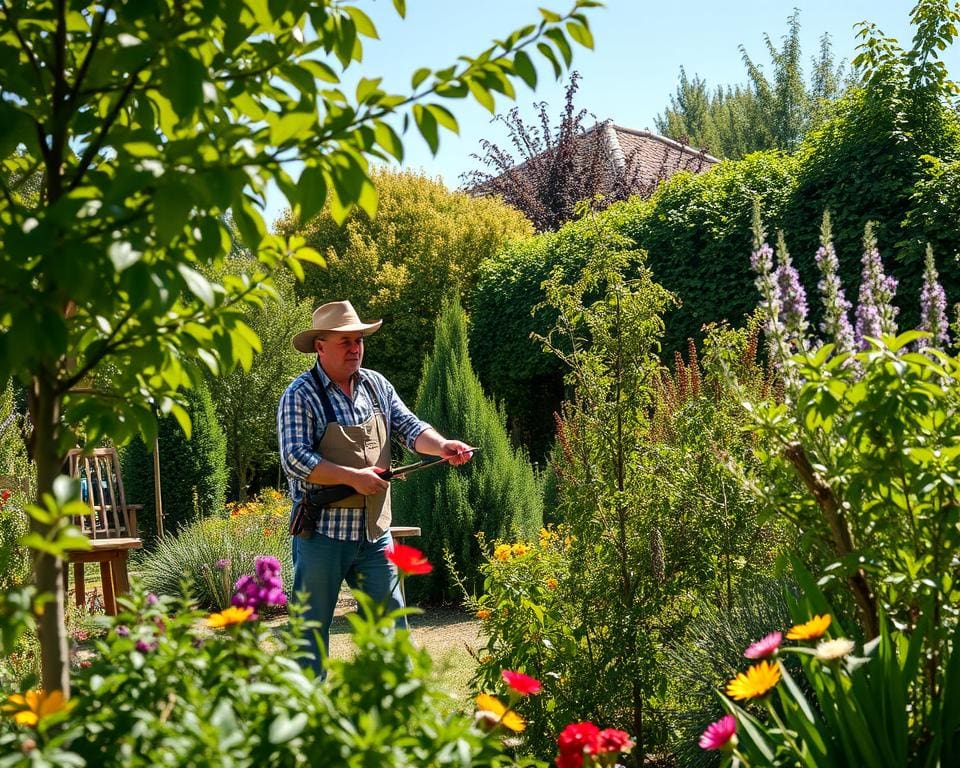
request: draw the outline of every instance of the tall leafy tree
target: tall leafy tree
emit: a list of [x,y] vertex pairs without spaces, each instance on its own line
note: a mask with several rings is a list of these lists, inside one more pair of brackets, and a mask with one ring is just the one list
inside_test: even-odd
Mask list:
[[420,526],[426,553],[434,563],[445,563],[426,578],[410,585],[418,601],[454,600],[458,598],[457,578],[474,594],[483,588],[478,569],[483,556],[478,535],[483,534],[485,542],[513,537],[528,539],[535,536],[542,523],[542,502],[540,489],[525,452],[513,449],[506,431],[504,414],[485,396],[471,365],[467,347],[467,317],[458,299],[447,301],[438,317],[432,354],[425,361],[415,412],[445,434],[456,435],[482,449],[473,461],[453,471],[415,474],[395,488],[394,515],[398,522]]
[[[38,592],[44,596],[39,616],[43,689],[70,694],[61,582],[65,547],[83,544],[66,522],[80,504],[76,484],[56,480],[80,424],[91,441],[107,434],[120,443],[139,432],[150,442],[156,431],[154,405],[189,429],[189,419],[177,391],[200,376],[186,360],[198,359],[213,373],[250,365],[261,344],[243,317],[243,306],[265,295],[270,273],[285,265],[301,276],[304,264],[322,259],[299,238],[268,235],[259,208],[269,182],[275,182],[298,215],[309,218],[329,200],[333,217],[341,221],[355,205],[373,215],[377,196],[367,172],[368,158],[403,157],[403,146],[391,118],[411,119],[433,150],[439,145],[439,129],[457,130],[456,119],[441,102],[470,95],[493,112],[496,92],[512,98],[518,78],[534,86],[538,73],[525,49],[534,43],[558,76],[572,59],[571,41],[593,44],[584,11],[597,2],[578,0],[565,16],[543,10],[541,22],[515,31],[476,56],[464,56],[448,69],[415,71],[407,93],[387,93],[378,78],[362,77],[349,93],[339,84],[344,71],[363,59],[363,40],[378,36],[373,22],[358,5],[330,0],[153,0],[80,4],[57,0],[23,3],[4,0],[0,3],[0,165],[0,383],[14,376],[28,388],[39,496],[31,524]],[[245,276],[210,281],[203,268],[221,263],[231,244],[222,218],[229,208],[256,262]],[[36,203],[21,193],[21,186],[38,174],[43,178]],[[304,169],[296,181],[285,169],[286,161],[301,160]],[[18,628],[34,614],[17,613]],[[402,16],[405,0],[393,0]],[[112,364],[110,376],[95,375]]]
[[763,38],[770,60],[769,74],[750,55],[744,45],[739,47],[747,74],[747,83],[717,87],[711,92],[705,80],[695,76],[691,80],[682,67],[677,91],[670,98],[670,105],[654,120],[658,130],[670,136],[683,137],[691,144],[703,147],[720,157],[738,158],[756,150],[777,149],[791,151],[798,146],[805,133],[824,119],[827,107],[842,91],[846,84],[843,65],[835,63],[829,34],[822,35],[817,57],[811,59],[811,75],[808,82],[804,75],[800,38],[799,11],[795,11],[787,20],[787,31],[779,48],[767,34]]

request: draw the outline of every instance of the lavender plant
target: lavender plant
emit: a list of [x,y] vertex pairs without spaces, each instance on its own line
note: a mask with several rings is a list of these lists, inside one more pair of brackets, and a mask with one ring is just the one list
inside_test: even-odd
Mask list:
[[839,275],[839,263],[833,243],[830,213],[825,211],[821,227],[821,244],[815,255],[815,260],[821,275],[818,287],[824,310],[823,317],[820,327],[827,341],[833,343],[837,354],[849,353],[855,350],[854,332],[849,320],[848,313],[852,305],[846,298]]
[[786,329],[783,322],[780,294],[776,273],[773,267],[774,251],[767,242],[760,218],[759,204],[755,201],[753,213],[754,250],[751,255],[751,267],[758,276],[755,283],[761,295],[760,309],[765,320],[764,328],[766,335],[771,363],[778,367],[790,358],[786,335]]
[[779,302],[786,340],[793,351],[800,351],[806,348],[806,335],[808,327],[807,316],[808,310],[806,292],[800,280],[798,272],[793,266],[782,231],[777,235],[777,252],[778,266],[775,275],[779,297]]
[[926,251],[924,275],[920,298],[921,304],[921,319],[920,330],[930,333],[931,337],[923,344],[943,350],[950,346],[950,338],[946,311],[947,307],[947,301],[944,289],[939,282],[939,278],[934,259],[932,248],[928,243]]
[[885,335],[897,335],[896,315],[900,312],[892,303],[898,284],[894,277],[885,275],[873,229],[873,222],[867,222],[865,229],[861,279],[856,316],[855,340],[860,349],[870,348],[866,338],[878,338]]

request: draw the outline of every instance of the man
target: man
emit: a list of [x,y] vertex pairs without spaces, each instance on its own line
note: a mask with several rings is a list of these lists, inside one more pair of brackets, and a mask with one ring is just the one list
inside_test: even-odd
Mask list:
[[[357,493],[322,510],[313,531],[293,537],[294,593],[307,592],[306,618],[320,622],[324,649],[329,648],[329,630],[342,581],[395,608],[403,606],[396,571],[385,555],[393,543],[389,530],[391,519],[390,484],[379,477],[376,470],[389,468],[391,455],[390,440],[393,433],[403,438],[407,447],[421,454],[445,457],[454,466],[470,460],[472,448],[459,440],[448,440],[413,414],[399,398],[393,386],[381,374],[361,367],[365,337],[377,331],[383,322],[363,323],[349,301],[329,302],[314,310],[312,327],[292,337],[296,350],[317,356],[317,364],[292,382],[281,398],[278,411],[278,428],[281,464],[287,476],[295,509],[306,491],[320,485],[351,485]],[[323,672],[315,637],[311,632],[312,666],[320,676]]]

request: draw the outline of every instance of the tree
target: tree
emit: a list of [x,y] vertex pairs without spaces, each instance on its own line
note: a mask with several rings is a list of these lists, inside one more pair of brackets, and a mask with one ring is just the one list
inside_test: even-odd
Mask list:
[[460,192],[450,192],[441,182],[418,173],[378,169],[371,176],[379,197],[377,216],[373,219],[360,211],[353,212],[342,227],[334,220],[328,207],[308,223],[300,225],[290,214],[279,221],[281,233],[299,235],[326,257],[326,269],[311,266],[297,292],[317,304],[336,299],[351,299],[361,315],[389,319],[390,331],[369,348],[367,362],[388,377],[406,402],[414,401],[425,356],[430,352],[437,312],[445,295],[455,293],[467,304],[477,279],[480,264],[500,251],[507,243],[530,236],[531,226],[522,214],[494,198],[475,198]]
[[525,452],[512,448],[505,427],[504,416],[484,394],[470,363],[467,347],[467,318],[457,298],[446,302],[438,318],[432,354],[426,358],[414,412],[444,434],[455,435],[482,449],[473,461],[459,469],[441,474],[418,473],[396,486],[394,500],[395,520],[420,527],[427,556],[433,563],[451,562],[456,572],[438,566],[429,577],[412,584],[418,601],[452,600],[458,598],[457,578],[473,593],[483,588],[478,569],[484,553],[476,536],[482,533],[486,542],[509,537],[529,538],[535,536],[542,523],[542,496]]
[[[246,501],[252,484],[259,473],[265,473],[272,468],[274,478],[279,460],[275,409],[270,405],[278,403],[285,388],[294,377],[303,371],[306,363],[304,356],[292,347],[291,338],[298,331],[310,326],[311,306],[308,300],[297,300],[291,275],[278,274],[273,278],[277,294],[262,306],[249,308],[245,313],[245,320],[262,341],[262,351],[249,371],[240,368],[220,377],[207,377],[217,416],[226,437],[227,466],[230,473],[230,491],[241,502]],[[249,263],[250,255],[232,259],[227,272],[238,272]]]
[[682,67],[677,92],[670,97],[670,106],[654,120],[657,129],[669,136],[682,137],[691,144],[703,147],[719,157],[736,159],[754,151],[768,149],[794,150],[807,131],[821,122],[827,114],[827,106],[842,93],[845,84],[844,67],[835,63],[829,33],[821,37],[818,57],[811,60],[811,76],[809,86],[804,80],[800,40],[799,10],[787,18],[788,29],[779,50],[767,34],[763,38],[771,61],[772,79],[768,78],[762,67],[752,59],[743,45],[739,47],[749,79],[745,85],[720,86],[711,94],[705,81],[697,76],[690,80]]
[[537,105],[537,120],[527,125],[516,107],[494,119],[506,126],[510,142],[520,158],[515,160],[511,153],[489,140],[481,140],[482,156],[472,155],[489,170],[478,169],[462,175],[463,184],[472,194],[499,195],[509,204],[522,212],[531,221],[538,232],[553,231],[574,217],[575,206],[583,200],[592,200],[597,208],[603,208],[616,201],[626,199],[641,190],[639,154],[632,153],[621,166],[612,160],[611,151],[600,123],[588,130],[583,125],[589,113],[584,109],[577,110],[574,103],[580,77],[579,73],[573,71],[566,90],[564,108],[556,127],[552,127],[546,102]]
[[[194,388],[186,391],[187,408],[192,427],[188,440],[174,417],[168,416],[159,422],[158,442],[161,466],[161,493],[165,532],[174,534],[181,526],[223,510],[226,499],[227,475],[227,444],[224,431],[220,426],[208,386],[202,379]],[[154,487],[153,444],[146,446],[141,439],[135,439],[126,445],[122,453],[122,466],[126,498],[144,505],[138,523],[141,537],[151,542],[158,536]]]
[[[584,11],[597,2],[578,0],[565,16],[543,10],[541,23],[518,30],[475,57],[465,56],[449,69],[416,71],[408,94],[388,94],[376,78],[360,78],[352,96],[339,87],[341,74],[363,58],[363,39],[377,36],[373,21],[357,5],[303,0],[156,0],[78,6],[62,0],[0,4],[0,158],[0,238],[5,245],[0,257],[0,383],[13,376],[28,387],[32,425],[31,453],[37,467],[38,501],[31,524],[37,586],[45,601],[39,616],[43,689],[70,692],[63,623],[62,562],[66,547],[84,543],[66,522],[80,505],[77,485],[56,480],[80,424],[92,442],[107,434],[119,444],[139,432],[149,444],[156,432],[155,407],[190,427],[178,390],[199,378],[193,358],[215,373],[250,364],[260,342],[243,319],[243,307],[268,293],[268,275],[285,265],[301,276],[304,262],[322,261],[300,238],[268,235],[258,207],[269,181],[277,184],[297,214],[308,219],[329,200],[333,217],[341,222],[355,205],[373,214],[377,196],[367,173],[368,158],[403,157],[403,143],[390,123],[393,116],[411,118],[432,150],[438,146],[440,127],[456,131],[456,119],[440,101],[471,95],[493,112],[495,92],[514,97],[514,81],[536,84],[537,73],[525,48],[534,42],[558,75],[572,58],[570,40],[593,45]],[[222,262],[231,242],[222,218],[229,209],[257,264],[246,275],[210,282],[201,272]],[[21,194],[20,183],[41,174],[43,195],[34,204]],[[296,182],[285,170],[286,161],[302,160],[304,169]],[[113,371],[95,387],[87,380],[109,363]],[[401,16],[405,1],[393,0]]]

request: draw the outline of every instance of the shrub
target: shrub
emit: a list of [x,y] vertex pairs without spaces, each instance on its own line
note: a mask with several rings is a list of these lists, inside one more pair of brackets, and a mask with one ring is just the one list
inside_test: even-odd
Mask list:
[[123,602],[124,612],[108,622],[108,633],[90,667],[76,673],[74,695],[67,706],[58,691],[7,696],[0,724],[0,749],[4,765],[150,766],[159,764],[181,766],[208,764],[302,766],[323,763],[350,766],[500,766],[529,764],[511,758],[500,740],[502,726],[487,731],[470,715],[456,712],[450,699],[433,684],[429,654],[413,645],[408,630],[391,631],[398,615],[385,613],[358,592],[361,613],[350,620],[357,652],[348,660],[327,660],[328,676],[324,686],[298,667],[298,633],[307,628],[299,617],[273,633],[242,609],[211,615],[201,627],[202,616],[185,605],[141,595]]
[[453,600],[458,594],[455,579],[462,578],[471,592],[480,588],[478,570],[483,554],[475,535],[482,532],[489,540],[510,536],[528,537],[538,531],[542,520],[541,491],[525,453],[511,448],[502,413],[486,398],[472,369],[467,349],[467,317],[455,297],[446,303],[437,321],[433,350],[425,361],[415,412],[445,435],[456,436],[482,449],[470,463],[450,471],[415,474],[394,488],[394,515],[398,523],[420,525],[427,554],[435,562],[443,561],[443,553],[449,549],[457,573],[444,568],[413,584],[414,598],[419,601]]
[[230,504],[219,514],[195,521],[157,541],[155,547],[142,558],[137,567],[138,582],[141,587],[157,594],[178,595],[182,593],[185,578],[189,583],[190,597],[203,609],[221,610],[229,605],[234,585],[241,574],[249,571],[257,555],[275,556],[282,564],[282,572],[289,575],[288,584],[292,584],[292,563],[288,527],[291,504],[289,498],[277,491],[267,490],[254,500],[241,504]]
[[[180,527],[222,509],[225,502],[227,477],[225,437],[216,417],[209,389],[201,380],[193,389],[185,391],[193,432],[188,440],[175,418],[169,416],[159,421],[159,437],[161,492],[165,532],[175,532]],[[126,498],[131,503],[140,503],[144,506],[138,517],[141,537],[150,543],[156,539],[156,511],[154,487],[152,446],[146,446],[139,438],[123,448],[121,456]]]

